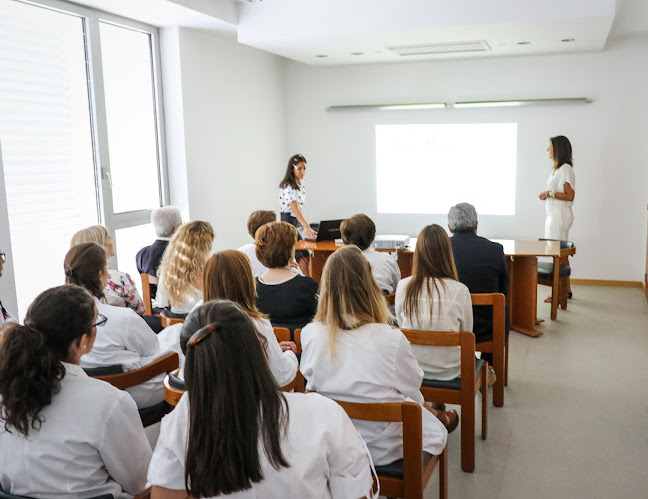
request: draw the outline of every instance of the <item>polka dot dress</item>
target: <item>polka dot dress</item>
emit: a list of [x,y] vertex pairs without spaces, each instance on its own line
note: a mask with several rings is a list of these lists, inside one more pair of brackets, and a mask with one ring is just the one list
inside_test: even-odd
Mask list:
[[295,216],[290,206],[291,202],[297,201],[299,209],[303,215],[304,204],[306,193],[304,180],[303,179],[298,190],[289,185],[279,189],[279,195],[280,213],[289,213],[293,216]]

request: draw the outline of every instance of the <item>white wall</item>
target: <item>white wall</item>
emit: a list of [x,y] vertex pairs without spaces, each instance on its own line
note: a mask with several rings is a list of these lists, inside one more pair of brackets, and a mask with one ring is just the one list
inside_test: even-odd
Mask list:
[[[286,87],[289,153],[300,152],[308,158],[309,220],[340,218],[364,211],[376,221],[378,232],[415,234],[428,223],[446,224],[446,216],[376,214],[374,125],[378,124],[425,123],[518,122],[518,160],[515,217],[480,216],[479,234],[494,238],[535,239],[544,235],[544,205],[535,199],[544,188],[551,165],[545,152],[550,136],[566,134],[573,143],[576,179],[575,222],[569,237],[577,244],[577,256],[573,259],[574,277],[642,281],[645,264],[645,223],[648,180],[648,108],[645,97],[648,86],[648,38],[613,42],[604,53],[476,60],[390,64],[320,68],[287,62]],[[460,101],[547,98],[590,97],[595,103],[585,105],[506,108],[326,113],[325,108],[331,105],[412,102],[451,102]]]
[[15,280],[13,268],[11,243],[9,225],[7,201],[5,186],[5,181],[0,143],[0,250],[5,252],[7,260],[3,267],[2,277],[0,277],[0,300],[7,311],[14,317],[18,317],[17,310],[17,303],[15,287]]
[[162,30],[162,54],[171,202],[188,210],[189,218],[209,221],[213,225],[216,235],[213,249],[236,248],[249,241],[245,224],[250,213],[259,209],[278,210],[278,186],[286,160],[286,137],[284,85],[282,59],[197,30],[185,29]]

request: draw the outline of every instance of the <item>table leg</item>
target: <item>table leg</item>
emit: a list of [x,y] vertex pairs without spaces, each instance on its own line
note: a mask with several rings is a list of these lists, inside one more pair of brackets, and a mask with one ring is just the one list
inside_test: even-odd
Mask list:
[[540,331],[535,329],[536,321],[537,291],[537,257],[516,256],[509,259],[509,273],[511,282],[508,296],[510,319],[511,317],[511,328],[521,333],[536,337],[544,334]]
[[560,291],[559,273],[560,257],[553,257],[553,278],[552,285],[551,308],[551,320],[555,320],[557,317],[557,313],[559,301]]
[[310,275],[315,281],[320,282],[324,266],[326,261],[332,252],[326,251],[314,250],[311,256],[309,265],[310,271]]

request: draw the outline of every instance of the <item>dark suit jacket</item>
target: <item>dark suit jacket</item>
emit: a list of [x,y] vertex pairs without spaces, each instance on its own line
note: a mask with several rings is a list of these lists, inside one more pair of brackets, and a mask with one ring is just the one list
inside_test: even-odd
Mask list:
[[[471,293],[491,293],[498,292],[507,295],[509,287],[509,279],[507,264],[502,245],[476,235],[474,232],[456,232],[451,239],[452,247],[459,280],[468,287]],[[474,306],[473,310],[474,324],[473,328],[476,338],[476,342],[489,340],[492,336],[492,308],[487,306]],[[507,333],[508,329],[508,309],[507,311]]]
[[[136,262],[139,273],[146,273],[152,276],[157,276],[157,271],[162,259],[163,254],[170,241],[166,240],[156,239],[152,245],[142,248],[136,255]],[[149,284],[152,299],[155,298],[157,289],[157,284]]]

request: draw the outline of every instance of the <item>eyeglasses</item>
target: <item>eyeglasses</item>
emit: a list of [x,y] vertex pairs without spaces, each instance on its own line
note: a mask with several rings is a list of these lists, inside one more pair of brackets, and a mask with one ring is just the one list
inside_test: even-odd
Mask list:
[[99,320],[90,327],[102,327],[107,323],[108,319],[107,317],[101,314],[97,314],[97,319]]
[[6,256],[5,252],[1,252],[0,250],[0,259],[2,262],[6,262]]
[[189,346],[194,346],[207,337],[210,333],[214,331],[221,325],[221,321],[217,321],[209,324],[201,328],[192,335],[187,344]]

